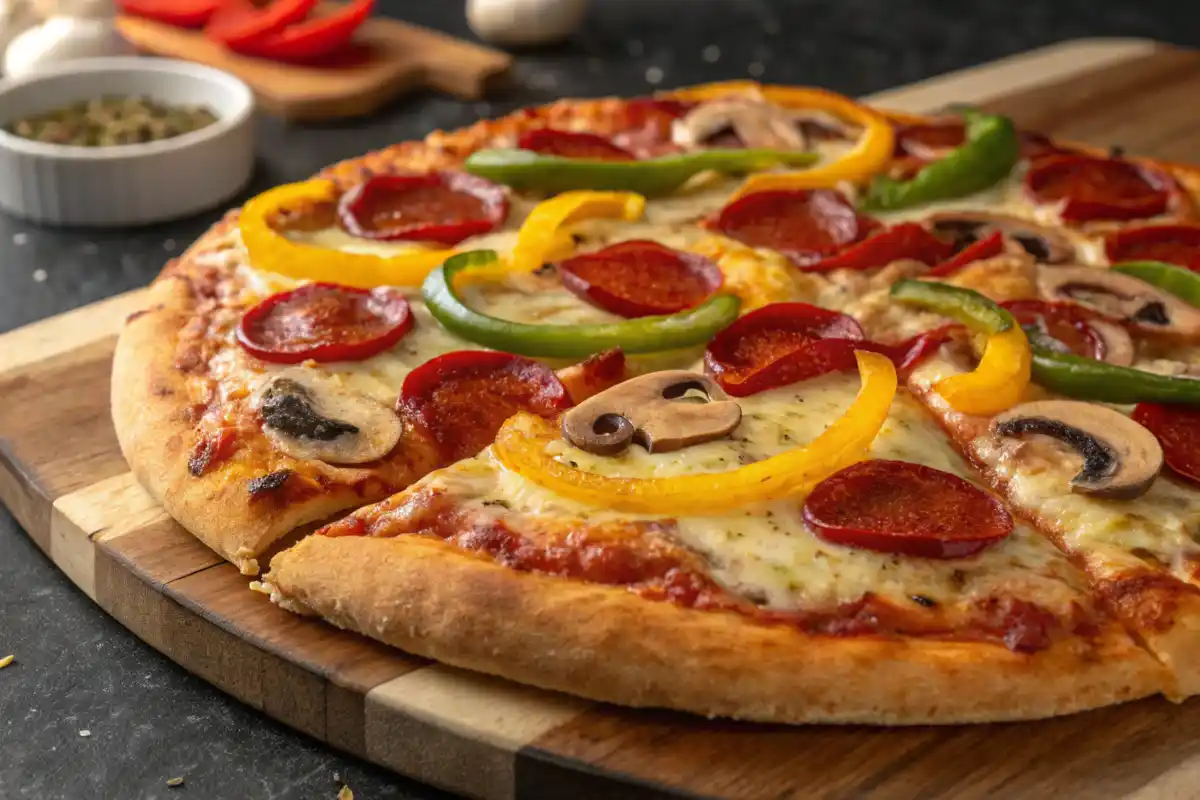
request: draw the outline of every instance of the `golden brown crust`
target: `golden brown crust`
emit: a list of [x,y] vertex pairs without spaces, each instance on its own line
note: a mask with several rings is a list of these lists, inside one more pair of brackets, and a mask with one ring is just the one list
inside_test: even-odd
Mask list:
[[546,688],[630,706],[671,708],[700,714],[766,722],[906,724],[952,723],[1041,718],[1122,702],[1161,691],[1162,668],[1113,625],[1092,639],[1067,638],[1036,654],[1022,655],[995,645],[865,637],[813,637],[788,627],[759,625],[729,612],[696,611],[661,602],[650,602],[625,590],[512,570],[425,536],[390,538],[310,536],[275,559],[266,580],[278,598],[314,612],[336,624],[435,660]]

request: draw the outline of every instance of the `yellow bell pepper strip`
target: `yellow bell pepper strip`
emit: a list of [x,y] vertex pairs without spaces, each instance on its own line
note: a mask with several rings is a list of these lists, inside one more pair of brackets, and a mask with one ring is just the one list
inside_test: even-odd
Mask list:
[[534,357],[579,359],[617,347],[629,354],[653,353],[699,345],[708,342],[714,334],[737,318],[740,305],[738,298],[728,294],[716,294],[698,306],[670,315],[640,317],[612,323],[573,325],[520,323],[483,314],[466,305],[456,291],[456,274],[480,266],[486,268],[498,258],[494,251],[481,250],[459,253],[431,272],[421,289],[428,311],[446,329],[471,342],[510,353]]
[[314,180],[276,187],[251,199],[242,210],[239,220],[240,233],[252,267],[302,281],[330,282],[356,288],[367,289],[383,286],[419,286],[430,271],[456,252],[452,250],[417,250],[388,257],[348,252],[293,241],[271,226],[270,217],[286,209],[310,203],[327,203],[337,200],[337,189],[332,181]]
[[896,371],[889,358],[860,350],[856,354],[863,385],[847,412],[809,444],[730,471],[655,478],[612,477],[581,470],[552,455],[548,447],[561,439],[556,427],[538,416],[521,413],[506,421],[497,435],[492,451],[503,466],[536,484],[572,500],[624,512],[671,515],[701,515],[722,513],[749,505],[802,494],[828,476],[864,458],[888,415],[897,387]]
[[642,217],[647,202],[644,196],[629,192],[601,192],[580,190],[562,193],[537,205],[528,216],[519,231],[509,264],[513,271],[531,272],[541,267],[546,261],[550,253],[561,251],[564,238],[568,238],[564,229],[567,225],[587,219],[600,218],[613,218],[626,221],[634,221]]
[[1008,409],[1019,402],[1030,380],[1032,355],[1027,337],[1010,313],[975,291],[940,283],[907,279],[893,284],[890,295],[896,299],[960,321],[972,329],[988,335],[981,361],[972,372],[947,377],[934,384],[933,388],[955,410],[967,414],[989,416]]

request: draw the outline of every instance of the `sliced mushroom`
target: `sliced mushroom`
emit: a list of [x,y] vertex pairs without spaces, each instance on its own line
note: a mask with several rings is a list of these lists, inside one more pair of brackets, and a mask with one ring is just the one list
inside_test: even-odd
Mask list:
[[616,455],[635,442],[652,453],[673,451],[726,436],[741,422],[741,408],[708,376],[683,370],[669,370],[644,375],[624,382],[590,398],[565,414],[562,423],[563,436],[571,443],[583,450],[599,455]]
[[1143,330],[1189,337],[1200,335],[1200,310],[1176,297],[1132,276],[1102,268],[1083,266],[1060,266],[1039,269],[1039,290],[1046,299],[1078,302],[1130,323]]
[[682,147],[698,147],[722,132],[731,130],[746,148],[807,149],[807,140],[790,111],[760,99],[752,97],[729,97],[703,103],[673,123],[672,140]]
[[1001,437],[1048,436],[1060,441],[1077,451],[1083,460],[1082,468],[1070,481],[1072,491],[1109,499],[1134,499],[1148,490],[1163,466],[1163,451],[1157,439],[1150,431],[1123,414],[1105,406],[1076,401],[1033,401],[1016,406],[996,418],[992,426],[994,434]]
[[394,411],[370,398],[344,389],[333,379],[302,368],[292,368],[271,377],[256,394],[254,404],[262,419],[265,436],[282,452],[297,459],[322,461],[332,464],[361,464],[382,458],[395,447],[402,433],[402,423]]
[[1133,339],[1124,327],[1104,320],[1089,320],[1088,325],[1101,339],[1103,346],[1103,361],[1118,366],[1132,366],[1136,354]]
[[1075,260],[1075,248],[1069,239],[1060,232],[1014,216],[981,212],[939,212],[928,218],[934,234],[953,237],[958,250],[996,231],[1000,231],[1005,237],[1017,243],[1039,263],[1062,263]]

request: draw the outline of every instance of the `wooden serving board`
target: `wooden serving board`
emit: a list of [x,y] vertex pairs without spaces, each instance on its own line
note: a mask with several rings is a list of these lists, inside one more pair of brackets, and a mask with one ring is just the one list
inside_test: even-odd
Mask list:
[[[352,49],[336,62],[321,66],[302,66],[237,55],[205,37],[202,32],[183,29],[132,16],[122,16],[118,21],[119,32],[140,51],[155,55],[194,61],[236,74],[254,90],[262,109],[293,121],[315,121],[359,116],[371,113],[403,93],[424,88],[446,92],[463,99],[474,100],[505,79],[512,64],[511,55],[423,28],[384,17],[372,17],[357,31]],[[338,3],[323,3],[316,13],[328,13],[337,8]]]
[[[629,798],[700,795],[744,798],[913,797],[1179,798],[1200,796],[1200,700],[1177,706],[1158,699],[1037,723],[935,728],[779,727],[708,721],[680,714],[626,710],[523,687],[432,663],[283,611],[247,589],[247,580],[175,524],[136,483],[119,453],[108,410],[110,359],[123,319],[143,304],[143,293],[133,292],[0,336],[0,497],[42,549],[77,586],[144,641],[233,696],[328,744],[432,784],[480,798]],[[871,98],[882,105],[910,111],[931,110],[953,101],[974,101],[1011,114],[1022,124],[1057,135],[1171,159],[1200,161],[1200,55],[1133,39],[1069,43]]]

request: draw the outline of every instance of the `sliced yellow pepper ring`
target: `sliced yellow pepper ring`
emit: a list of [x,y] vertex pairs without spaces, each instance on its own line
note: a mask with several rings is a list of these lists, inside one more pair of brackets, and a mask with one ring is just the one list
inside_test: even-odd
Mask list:
[[950,376],[935,383],[932,388],[955,410],[970,415],[990,416],[1006,410],[1020,402],[1031,375],[1031,349],[1024,331],[1017,325],[1006,331],[989,335],[980,362],[972,372]]
[[847,412],[809,444],[731,471],[656,478],[611,477],[577,469],[549,454],[548,447],[561,438],[557,427],[537,416],[521,413],[507,420],[498,434],[492,451],[503,466],[540,486],[572,500],[625,512],[689,516],[722,513],[750,504],[784,498],[806,491],[829,475],[862,459],[887,417],[898,384],[893,362],[880,354],[858,351],[856,356],[863,385]]
[[641,218],[647,201],[642,195],[626,192],[579,191],[565,192],[537,205],[529,215],[520,229],[510,262],[511,270],[531,272],[539,268],[557,251],[561,256],[565,237],[564,226],[585,219],[608,217],[632,221]]
[[333,182],[323,179],[276,187],[250,200],[240,214],[239,227],[252,267],[303,281],[332,282],[351,287],[367,289],[379,286],[419,286],[430,271],[456,252],[452,250],[417,250],[388,257],[348,252],[292,241],[270,225],[271,217],[281,211],[308,203],[327,203],[337,200],[337,189]]
[[816,88],[773,86],[761,86],[749,81],[730,81],[696,86],[674,92],[670,95],[688,100],[703,101],[733,94],[759,93],[767,101],[786,108],[821,110],[862,126],[864,130],[854,148],[836,160],[805,170],[755,174],[749,177],[731,200],[749,193],[774,190],[829,188],[843,181],[854,183],[860,182],[882,171],[892,159],[894,148],[894,128],[885,115],[840,94]]

